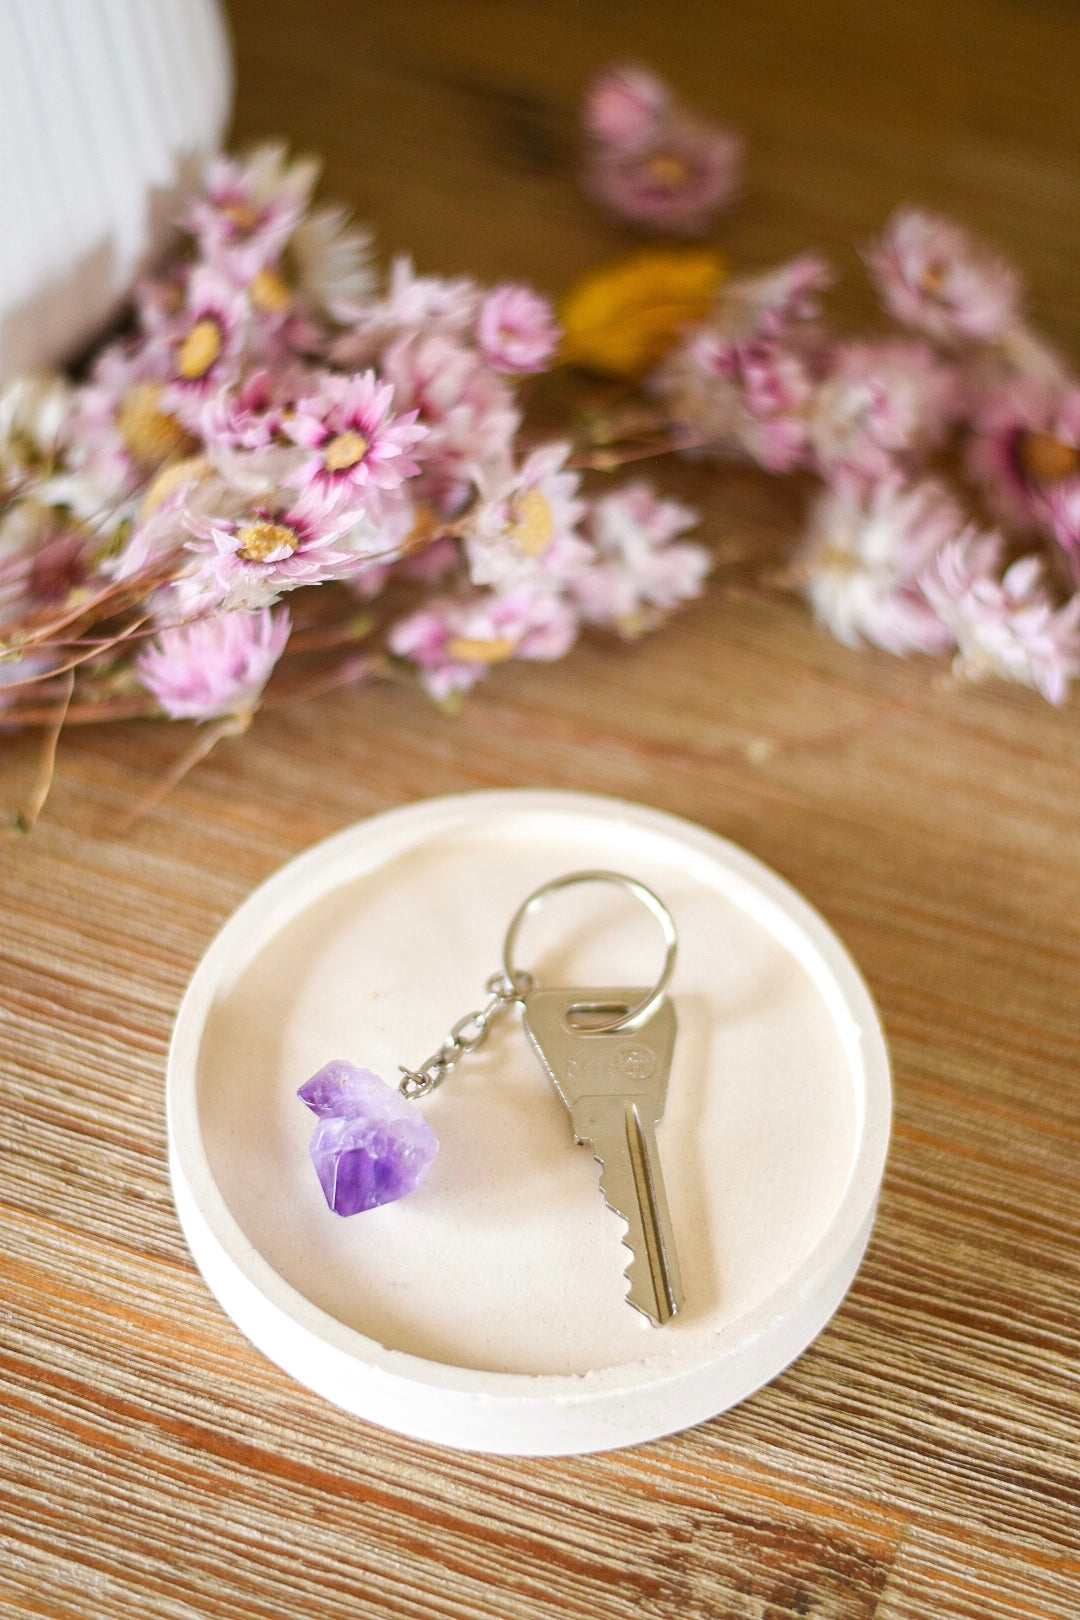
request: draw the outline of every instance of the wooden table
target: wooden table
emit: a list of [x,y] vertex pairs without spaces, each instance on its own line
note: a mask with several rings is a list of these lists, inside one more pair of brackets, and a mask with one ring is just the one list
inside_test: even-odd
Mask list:
[[[797,599],[724,589],[724,578],[665,632],[632,649],[591,641],[562,663],[501,669],[452,720],[405,688],[373,687],[262,716],[250,736],[224,746],[128,833],[115,827],[179,754],[182,732],[148,722],[64,736],[50,805],[32,838],[3,850],[0,1124],[0,1611],[24,1617],[589,1618],[1043,1619],[1080,1613],[1080,1196],[1080,739],[1076,697],[1060,712],[1020,689],[960,686],[927,662],[848,652],[815,628]],[[478,787],[551,785],[622,795],[692,818],[742,844],[802,890],[849,943],[879,1003],[895,1060],[896,1128],[877,1229],[852,1293],[818,1342],[781,1378],[729,1414],[671,1439],[606,1456],[530,1461],[452,1454],[353,1422],[294,1385],[247,1344],[208,1294],[182,1242],[167,1183],[162,1078],[170,1026],[185,983],[216,928],[256,883],[309,843],[372,812],[422,796]],[[575,190],[571,131],[579,86],[611,57],[642,57],[749,136],[750,190],[721,235],[735,263],[758,266],[811,245],[832,253],[848,279],[836,306],[854,328],[872,317],[854,250],[901,200],[952,211],[1024,265],[1035,320],[1080,357],[1078,11],[1064,3],[950,0],[847,4],[464,0],[232,0],[239,75],[236,138],[279,132],[326,154],[326,187],[377,224],[385,251],[409,249],[427,270],[529,278],[551,291],[628,245]],[[656,477],[702,504],[714,546],[779,555],[792,539],[805,492],[789,484],[661,466]],[[5,814],[26,798],[36,764],[33,737],[6,736],[0,778]]]

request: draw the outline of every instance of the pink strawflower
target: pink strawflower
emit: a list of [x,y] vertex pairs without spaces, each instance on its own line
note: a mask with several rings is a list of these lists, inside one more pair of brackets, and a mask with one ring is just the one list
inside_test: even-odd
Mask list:
[[1055,524],[1054,514],[1068,508],[1080,487],[1080,386],[1070,382],[1062,386],[1049,386],[1019,381],[983,400],[975,413],[967,469],[982,489],[989,505],[1002,522],[1023,531]]
[[662,80],[646,69],[632,64],[610,67],[597,76],[586,90],[582,110],[582,120],[586,133],[600,144],[625,150],[639,150],[651,144],[662,131],[672,112],[672,94]]
[[711,323],[730,340],[777,339],[789,336],[792,328],[816,321],[821,312],[821,297],[835,279],[830,266],[816,254],[806,253],[769,270],[748,276],[734,278],[722,286]]
[[509,373],[530,373],[543,370],[552,356],[562,334],[550,302],[525,286],[504,283],[492,290],[481,305],[477,325],[477,337],[484,359],[497,370]]
[[423,331],[461,332],[472,323],[482,294],[475,282],[465,277],[417,276],[409,257],[398,257],[393,263],[381,314],[389,329],[400,331]]
[[245,158],[215,157],[208,167],[204,189],[191,205],[185,222],[206,259],[226,271],[237,285],[248,286],[261,269],[280,256],[287,242],[307,210],[320,167],[318,160],[310,158],[289,159],[284,143],[267,143],[256,148]]
[[866,251],[865,258],[872,277],[887,308],[898,320],[945,344],[999,339],[1019,318],[1020,281],[1014,269],[975,242],[955,223],[911,207],[894,213],[881,238]]
[[958,646],[955,668],[973,681],[995,676],[1033,687],[1054,704],[1064,703],[1070,681],[1080,670],[1080,592],[1059,608],[1047,590],[1042,559],[1030,554],[1011,564],[1001,577],[1002,542],[998,536],[967,530],[940,549],[920,576],[921,587],[943,621],[948,624]]
[[330,355],[336,364],[353,368],[371,364],[387,345],[405,336],[438,334],[459,337],[475,326],[483,293],[472,279],[418,276],[409,257],[397,257],[392,264],[387,291],[382,299],[361,301],[347,311],[337,310],[339,319],[348,318],[351,328],[334,341]]
[[899,460],[908,464],[937,448],[943,441],[957,409],[957,382],[953,370],[939,362],[929,346],[916,342],[888,341],[873,343],[841,343],[828,357],[828,369],[815,393],[808,420],[810,449],[817,467],[826,478],[848,472],[872,480],[884,477]]
[[732,198],[741,180],[742,142],[737,136],[680,105],[660,79],[642,69],[624,67],[607,70],[587,90],[582,117],[590,142],[586,156],[584,178],[587,189],[612,213],[650,230],[698,236],[707,231],[717,211]]
[[803,464],[808,455],[808,420],[817,377],[823,363],[818,351],[823,348],[816,324],[820,293],[832,278],[827,266],[814,255],[806,255],[763,274],[737,279],[723,288],[707,321],[684,336],[649,380],[648,389],[664,402],[671,420],[686,432],[688,439],[721,456],[746,456],[772,472],[785,472]]
[[230,609],[256,609],[272,603],[282,592],[348,577],[366,563],[383,556],[378,529],[365,526],[359,538],[354,514],[339,509],[336,513],[300,500],[283,509],[264,505],[255,505],[237,517],[195,515],[189,519],[189,549],[204,559],[199,570],[187,581],[186,602]]
[[437,600],[393,626],[388,641],[391,652],[416,664],[425,687],[440,701],[469,689],[496,665],[513,658],[549,660],[560,658],[571,648],[578,632],[578,619],[571,605],[557,593],[519,586],[504,594],[481,593]]
[[651,379],[650,390],[662,400],[672,421],[696,444],[719,456],[745,456],[772,472],[787,472],[800,464],[807,454],[807,418],[814,382],[801,355],[774,340],[731,342],[707,325],[696,330],[671,352]]
[[683,602],[699,595],[712,561],[705,548],[677,539],[698,523],[697,514],[673,500],[659,498],[648,483],[639,480],[592,502],[585,529],[595,548],[595,560],[572,581],[572,592],[588,622],[617,628],[624,635],[635,636],[656,625],[663,615]]
[[478,497],[461,523],[472,583],[502,588],[529,581],[563,582],[585,567],[592,553],[576,529],[586,508],[579,495],[580,475],[565,468],[570,445],[557,443],[537,448],[520,467],[507,466],[477,471]]
[[171,718],[204,720],[253,711],[289,637],[290,622],[287,610],[275,614],[268,607],[256,612],[233,611],[195,620],[163,630],[135,661],[135,670],[141,682]]
[[97,572],[96,554],[98,547],[95,535],[65,509],[46,505],[33,498],[23,498],[0,512],[0,625],[16,623],[21,619],[32,620],[48,610],[59,608],[90,586]]
[[[248,280],[239,279],[250,309],[252,350],[260,356],[276,363],[287,363],[292,355],[322,356],[327,343],[326,322],[349,319],[351,311],[369,299],[376,283],[370,260],[371,233],[353,225],[348,212],[339,206],[311,210],[296,224],[279,254],[268,254]],[[237,266],[231,265],[234,280],[238,275]]]
[[281,435],[286,407],[278,402],[278,377],[273,369],[263,366],[251,371],[233,387],[216,390],[201,404],[198,415],[199,436],[234,449],[266,449]]
[[212,449],[224,447],[233,450],[261,451],[284,442],[286,424],[300,399],[314,391],[317,385],[311,370],[294,361],[271,366],[259,365],[242,375],[233,385],[216,390],[200,402],[196,419],[198,436]]
[[436,332],[396,341],[385,354],[382,370],[385,378],[394,388],[394,399],[402,411],[417,411],[419,423],[428,430],[421,449],[422,468],[417,494],[445,516],[455,515],[468,497],[476,467],[500,465],[512,457],[512,447],[521,419],[506,381],[471,350],[450,336]]
[[587,527],[590,538],[601,555],[627,559],[654,553],[660,548],[666,547],[700,523],[699,514],[675,499],[659,496],[647,481],[638,478],[610,494],[594,499],[589,506]]
[[801,559],[804,587],[816,616],[838,639],[855,648],[868,641],[894,654],[942,652],[953,645],[954,635],[925,592],[921,580],[932,559],[964,529],[964,517],[943,485],[929,479],[907,485],[894,473],[869,486],[850,478],[824,490],[811,509]]
[[162,399],[162,408],[173,413],[185,427],[197,432],[199,411],[210,393],[233,383],[239,374],[249,332],[251,313],[247,300],[222,275],[207,266],[199,264],[191,273],[185,306],[149,344],[154,353],[163,348],[167,355],[167,383]]
[[303,492],[304,498],[329,510],[362,509],[377,518],[381,511],[384,494],[397,492],[419,469],[409,453],[426,435],[426,428],[416,422],[416,409],[393,414],[394,387],[369,371],[349,377],[327,372],[319,376],[317,389],[298,401],[283,423],[286,434],[311,455],[306,455],[286,478],[287,483]]
[[188,431],[165,402],[165,388],[170,372],[169,349],[144,343],[117,343],[107,347],[95,362],[89,380],[76,391],[74,407],[62,433],[68,468],[83,481],[87,513],[120,506],[167,457],[192,445]]
[[594,197],[612,213],[650,231],[696,236],[707,233],[718,211],[732,200],[741,183],[742,142],[735,134],[703,122],[680,118],[670,121],[652,143],[644,147],[598,146],[586,157],[585,184]]
[[242,499],[280,505],[295,500],[295,491],[289,484],[305,454],[286,433],[300,402],[317,391],[319,374],[293,359],[281,363],[261,366],[245,374],[236,383],[213,392],[200,404],[197,415],[202,461]]

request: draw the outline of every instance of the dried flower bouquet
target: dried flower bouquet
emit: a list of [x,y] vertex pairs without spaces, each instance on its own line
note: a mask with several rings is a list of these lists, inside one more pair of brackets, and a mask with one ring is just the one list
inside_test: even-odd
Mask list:
[[[561,658],[588,625],[636,637],[703,588],[709,553],[686,537],[697,517],[638,478],[598,493],[582,485],[582,468],[611,467],[663,449],[820,480],[789,575],[829,630],[853,646],[869,642],[895,653],[950,654],[962,674],[1019,680],[1060,703],[1080,665],[1080,384],[1023,320],[1018,276],[950,223],[906,207],[864,257],[894,329],[856,340],[829,330],[820,308],[832,275],[816,254],[730,281],[707,247],[663,247],[593,276],[567,294],[560,312],[530,287],[419,275],[402,259],[378,285],[367,238],[339,209],[312,205],[316,166],[268,145],[244,160],[217,159],[183,222],[186,251],[137,291],[132,331],[97,354],[83,380],[23,377],[0,394],[0,703],[5,726],[83,722],[152,713],[242,728],[287,654],[322,652],[324,683],[358,681],[381,669],[411,669],[438,700],[452,701],[503,660]],[[650,232],[701,236],[738,191],[741,142],[683,106],[654,74],[630,66],[603,73],[584,98],[585,185],[606,209]],[[522,389],[540,374],[566,364],[623,381],[622,402],[548,443],[530,430]]]

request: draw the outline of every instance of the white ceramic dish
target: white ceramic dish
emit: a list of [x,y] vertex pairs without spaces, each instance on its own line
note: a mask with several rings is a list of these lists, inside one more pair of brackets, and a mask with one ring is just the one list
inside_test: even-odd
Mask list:
[[[432,800],[370,819],[319,845],[270,878],[235,914],[206,953],[181,1006],[169,1060],[169,1155],[177,1208],[194,1257],[222,1306],[257,1346],[300,1382],[364,1419],[444,1445],[509,1454],[558,1454],[609,1449],[655,1438],[718,1414],[778,1374],[820,1331],[849,1288],[870,1234],[888,1144],[891,1082],[880,1025],[863,982],[834,934],[789,886],[741,850],[684,821],[621,801],[569,793],[509,790]],[[343,1055],[388,1077],[427,1058],[458,1018],[482,1004],[512,911],[529,892],[558,874],[590,867],[618,868],[650,884],[673,912],[681,944],[672,988],[680,1029],[659,1142],[687,1300],[675,1321],[657,1330],[625,1303],[623,1223],[602,1204],[592,1155],[573,1146],[566,1113],[541,1073],[514,1009],[423,1107],[442,1144],[431,1177],[413,1198],[344,1221],[326,1209],[306,1151],[313,1121],[294,1093],[327,1059]],[[517,958],[547,984],[652,983],[659,950],[654,921],[617,888],[581,885],[531,920]]]

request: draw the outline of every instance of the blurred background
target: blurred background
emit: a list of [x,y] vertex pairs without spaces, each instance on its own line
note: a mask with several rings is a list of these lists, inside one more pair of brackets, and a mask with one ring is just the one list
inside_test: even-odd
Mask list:
[[424,270],[529,278],[553,293],[602,255],[615,256],[638,238],[605,223],[575,185],[577,107],[586,80],[612,60],[638,60],[669,77],[682,97],[743,133],[747,141],[746,192],[715,234],[738,265],[759,266],[812,246],[828,253],[846,273],[843,297],[860,318],[875,309],[854,253],[902,202],[952,214],[1020,263],[1030,288],[1031,313],[1052,340],[1080,348],[1080,303],[1075,289],[1080,213],[1080,106],[1070,65],[1080,59],[1080,9],[1066,0],[834,0],[719,3],[715,0],[546,0],[542,6],[510,0],[318,0],[226,0],[236,53],[237,97],[233,139],[242,142],[277,132],[324,155],[326,193],[347,199],[373,223],[385,252],[410,251]]

